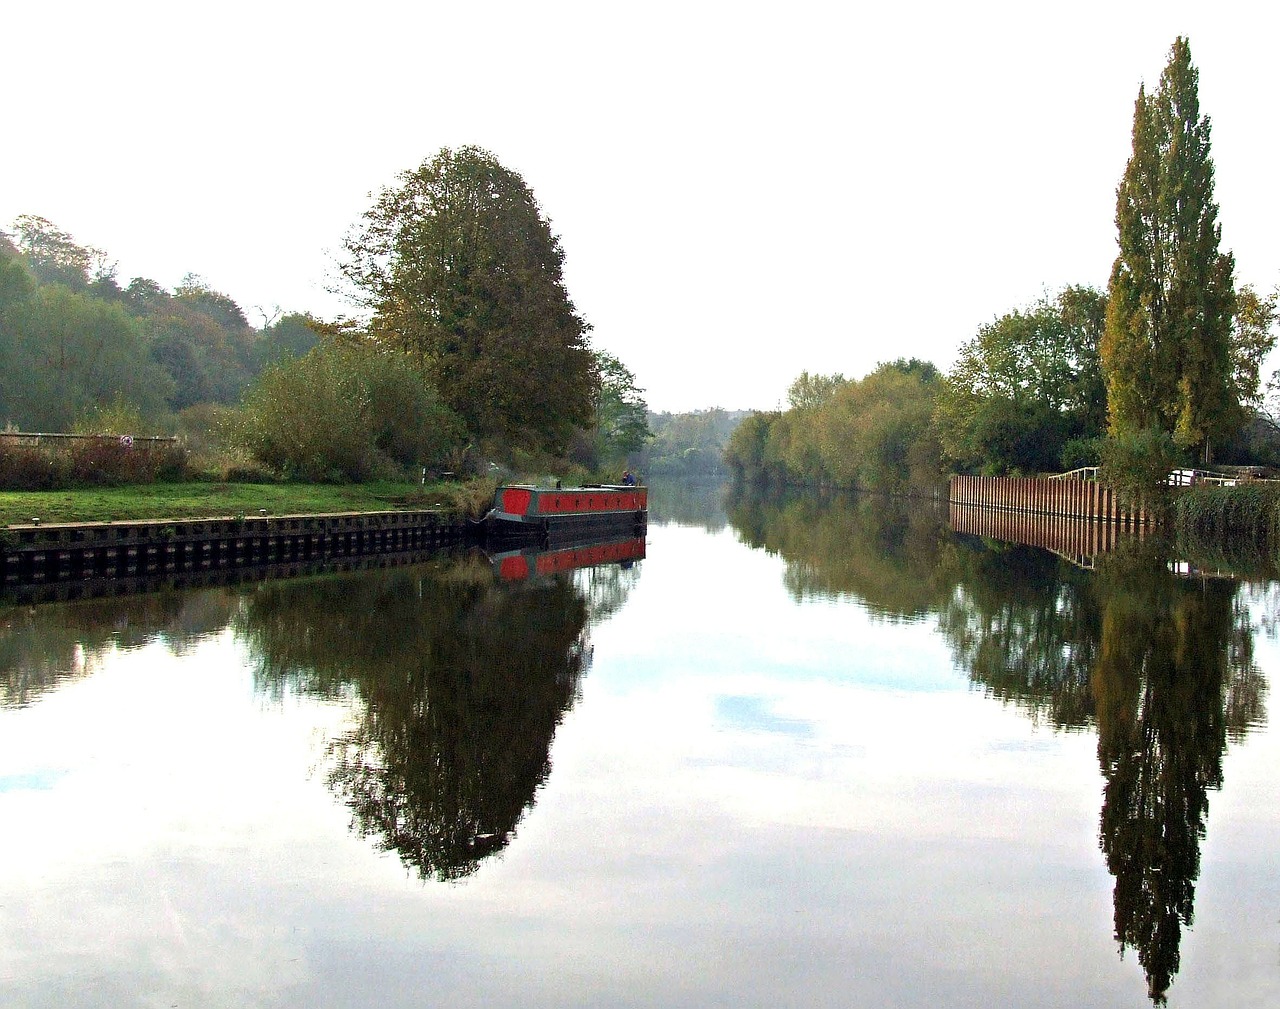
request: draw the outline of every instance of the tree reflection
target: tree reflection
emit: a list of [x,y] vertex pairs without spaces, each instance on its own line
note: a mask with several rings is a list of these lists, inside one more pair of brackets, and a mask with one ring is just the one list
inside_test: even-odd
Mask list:
[[0,605],[0,707],[24,707],[64,684],[92,674],[111,651],[160,642],[176,655],[186,654],[201,638],[227,627],[236,605],[237,593],[222,588],[191,592],[170,591],[33,606]]
[[1154,544],[1130,543],[1100,561],[1097,572],[1085,571],[1041,549],[938,533],[939,521],[918,503],[871,498],[761,497],[738,491],[729,498],[729,516],[746,544],[781,554],[787,560],[786,584],[797,597],[851,592],[873,609],[898,618],[935,614],[956,663],[985,694],[1062,730],[1098,729],[1098,760],[1105,781],[1099,831],[1100,847],[1114,882],[1114,934],[1122,955],[1132,948],[1146,976],[1152,1001],[1162,1003],[1179,967],[1182,930],[1192,924],[1210,790],[1222,787],[1223,756],[1228,742],[1241,739],[1265,717],[1266,680],[1253,659],[1254,624],[1236,581],[1178,577]]
[[556,727],[577,696],[579,680],[589,663],[587,602],[567,575],[508,585],[495,579],[486,561],[478,559],[361,576],[268,584],[259,589],[237,619],[237,630],[257,659],[260,684],[270,691],[300,690],[327,695],[354,693],[364,704],[358,723],[331,744],[330,786],[352,810],[354,827],[426,878],[458,879],[474,871],[482,857],[505,848],[550,770],[549,750]]
[[1007,546],[992,549],[969,539],[957,539],[948,549],[943,561],[958,586],[939,610],[939,627],[950,645],[957,665],[989,696],[1017,706],[1037,720],[1046,716],[1055,727],[1084,728],[1092,719],[1094,705],[1090,680],[1096,658],[1100,612],[1089,574],[1062,563],[1052,554],[1030,547]]
[[726,502],[730,519],[740,538],[748,545],[781,555],[786,562],[785,585],[796,599],[852,595],[863,601],[873,612],[891,619],[921,618],[936,610],[950,592],[949,573],[938,561],[949,537],[930,502],[872,495],[760,494],[736,485]]
[[649,521],[656,525],[671,524],[704,528],[712,532],[723,529],[727,521],[723,502],[728,488],[721,479],[696,479],[671,477],[660,479],[649,487]]
[[1121,949],[1134,948],[1147,977],[1151,999],[1160,1004],[1179,966],[1181,930],[1192,923],[1209,791],[1222,786],[1222,760],[1230,728],[1239,736],[1258,717],[1265,686],[1252,658],[1251,633],[1235,603],[1236,585],[1219,579],[1188,583],[1173,576],[1157,558],[1141,554],[1109,563],[1098,583],[1104,611],[1093,690],[1097,701],[1098,757],[1106,781],[1100,831],[1101,847],[1114,880],[1115,935]]

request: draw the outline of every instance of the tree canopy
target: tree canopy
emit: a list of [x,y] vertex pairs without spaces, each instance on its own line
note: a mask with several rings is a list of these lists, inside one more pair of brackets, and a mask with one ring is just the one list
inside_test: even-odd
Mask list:
[[361,303],[371,311],[372,338],[407,352],[476,436],[513,443],[561,450],[574,428],[588,428],[592,419],[594,373],[585,324],[567,294],[562,275],[564,252],[523,178],[477,147],[443,150],[382,192],[346,239],[341,271]]
[[980,328],[977,334],[964,344],[939,393],[935,423],[946,457],[962,470],[1037,471],[1058,469],[1067,440],[1101,435],[1105,419],[1105,392],[1100,369],[1098,348],[1102,333],[1106,299],[1098,292],[1086,287],[1068,287],[1051,299],[1046,297],[1027,309],[1013,311]]
[[595,351],[594,356],[597,379],[596,415],[595,420],[596,453],[599,462],[611,462],[639,451],[652,437],[647,418],[648,412],[642,389],[637,386],[634,374],[614,356],[604,351]]

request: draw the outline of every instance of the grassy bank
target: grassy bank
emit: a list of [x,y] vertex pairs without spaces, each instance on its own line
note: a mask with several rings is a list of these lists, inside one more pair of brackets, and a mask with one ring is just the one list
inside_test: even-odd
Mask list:
[[42,523],[214,517],[257,514],[263,509],[269,514],[313,514],[441,507],[471,515],[481,514],[492,500],[493,484],[485,481],[431,484],[379,482],[354,485],[266,484],[195,482],[58,491],[0,492],[0,527],[28,523],[37,516]]

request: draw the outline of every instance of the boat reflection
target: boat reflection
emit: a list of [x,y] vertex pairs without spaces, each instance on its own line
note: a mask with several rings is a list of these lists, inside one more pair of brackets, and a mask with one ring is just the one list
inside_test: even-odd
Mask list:
[[514,550],[491,554],[490,559],[498,576],[507,581],[518,581],[541,576],[547,576],[607,564],[619,564],[626,566],[645,557],[646,542],[643,536],[597,542],[577,542],[557,548]]

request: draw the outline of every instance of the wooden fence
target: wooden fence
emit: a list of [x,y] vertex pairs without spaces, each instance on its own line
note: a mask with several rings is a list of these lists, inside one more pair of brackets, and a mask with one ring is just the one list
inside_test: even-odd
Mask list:
[[1128,509],[1121,506],[1116,492],[1111,488],[1094,480],[1041,477],[1003,477],[953,476],[950,481],[949,500],[954,514],[957,506],[1065,518],[1111,524],[1122,530],[1145,528],[1149,523],[1149,516],[1142,508]]

